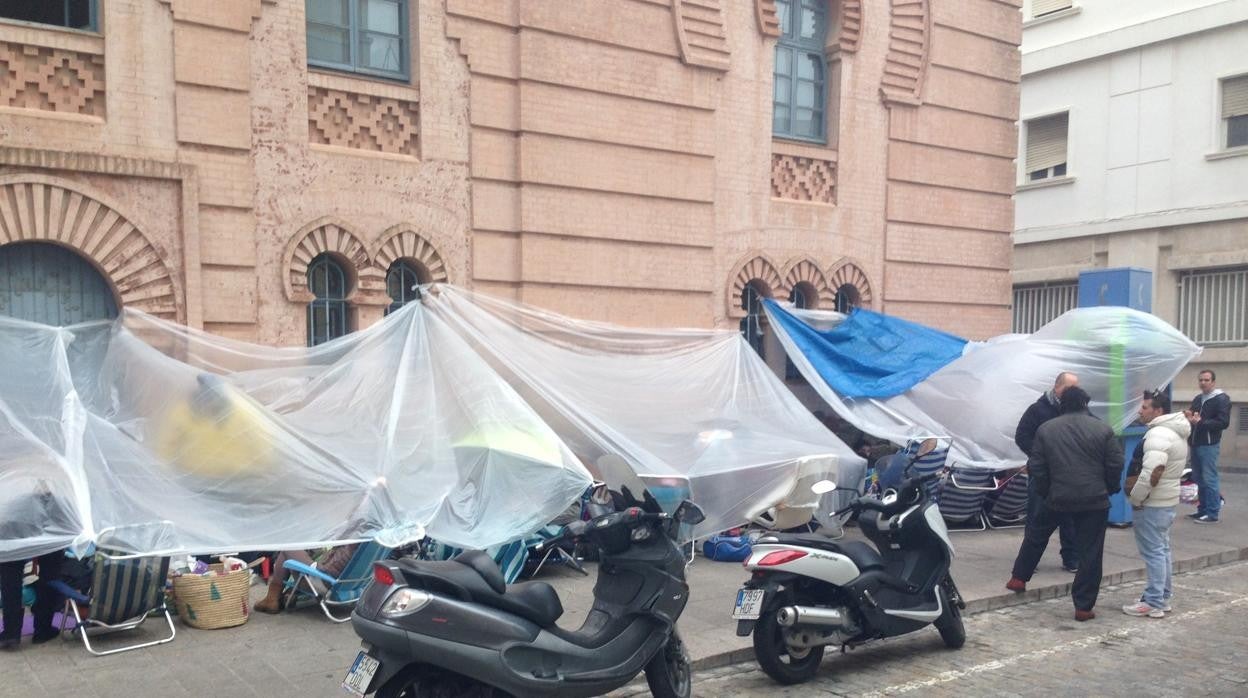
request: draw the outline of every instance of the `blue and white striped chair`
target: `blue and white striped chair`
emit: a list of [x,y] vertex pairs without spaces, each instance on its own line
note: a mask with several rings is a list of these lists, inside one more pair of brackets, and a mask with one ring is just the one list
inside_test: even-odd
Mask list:
[[939,506],[942,515],[949,524],[959,527],[951,530],[961,530],[982,531],[987,529],[987,520],[984,513],[984,505],[987,494],[996,490],[996,483],[993,472],[988,470],[953,466],[943,485]]
[[992,529],[1016,528],[1025,526],[1029,484],[1029,475],[1025,472],[1019,471],[1003,481],[999,482],[997,496],[987,511],[987,524]]

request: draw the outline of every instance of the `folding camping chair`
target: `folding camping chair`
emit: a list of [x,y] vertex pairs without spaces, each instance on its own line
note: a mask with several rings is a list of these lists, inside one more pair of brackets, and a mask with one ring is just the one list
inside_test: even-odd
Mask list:
[[1027,473],[1020,470],[1003,481],[998,482],[998,496],[986,513],[988,526],[993,529],[1017,528],[1025,526],[1029,484],[1029,477]]
[[987,530],[987,520],[984,513],[984,502],[987,494],[996,490],[996,482],[991,471],[980,469],[972,469],[954,465],[951,470],[942,487],[939,507],[942,515],[948,523],[962,527],[950,530],[975,531]]
[[[524,577],[535,577],[546,563],[561,564],[578,572],[585,577],[588,573],[574,555],[558,545],[545,547],[540,551],[534,549],[536,545],[556,538],[562,532],[562,526],[552,524],[539,529],[534,536],[526,539],[526,547],[527,559],[525,564]],[[529,563],[536,557],[535,553],[542,555],[530,572],[527,568]]]
[[[60,628],[62,637],[66,639],[75,632],[79,633],[88,652],[98,657],[152,646],[172,641],[176,633],[164,592],[170,561],[168,557],[126,554],[97,547],[94,556],[94,569],[90,594],[84,594],[61,581],[52,582],[51,586],[67,598]],[[160,639],[99,651],[91,645],[91,636],[136,629],[152,614],[163,614],[169,626],[169,636]],[[66,630],[67,617],[72,613],[77,627]],[[102,541],[107,532],[100,532]]]
[[327,618],[340,624],[350,620],[349,612],[345,617],[337,617],[332,610],[352,606],[358,601],[365,588],[372,580],[372,567],[374,563],[388,556],[392,549],[374,541],[369,541],[358,546],[354,554],[338,577],[333,577],[310,565],[294,560],[286,560],[283,564],[284,569],[294,572],[298,575],[288,587],[286,605],[293,608],[299,599],[311,598],[317,601]]

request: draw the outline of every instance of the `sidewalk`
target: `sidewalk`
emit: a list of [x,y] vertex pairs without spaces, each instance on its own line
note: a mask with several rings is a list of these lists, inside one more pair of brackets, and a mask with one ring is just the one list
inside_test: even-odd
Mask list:
[[[79,642],[54,641],[37,647],[25,642],[17,653],[0,653],[0,696],[129,696],[133,695],[188,696],[228,693],[235,696],[270,695],[290,689],[306,696],[340,696],[339,684],[360,644],[348,624],[332,624],[314,607],[277,616],[255,615],[242,627],[212,631],[195,630],[175,621],[179,635],[171,644],[100,658],[89,656]],[[1067,594],[1073,575],[1060,569],[1055,540],[1025,594],[1014,594],[1003,589],[1022,534],[1021,528],[981,532],[954,532],[956,555],[953,574],[973,613]],[[740,564],[711,562],[699,556],[688,572],[692,598],[678,625],[699,670],[752,658],[749,638],[738,638],[729,612],[737,589],[746,576]],[[1176,523],[1173,535],[1176,566],[1181,571],[1248,558],[1248,474],[1227,474],[1222,481],[1228,503],[1221,524],[1203,527],[1184,519]],[[589,579],[559,566],[540,577],[558,588],[565,610],[560,625],[576,628],[592,603],[593,566]],[[1107,533],[1104,566],[1106,585],[1142,579],[1143,571],[1131,530],[1110,529]],[[155,638],[155,618],[147,631]],[[258,585],[251,590],[257,599],[262,590]]]

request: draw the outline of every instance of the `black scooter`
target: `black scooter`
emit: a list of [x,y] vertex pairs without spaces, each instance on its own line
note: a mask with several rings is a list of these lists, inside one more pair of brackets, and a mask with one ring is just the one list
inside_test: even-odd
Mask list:
[[[966,638],[961,612],[966,606],[949,573],[954,550],[938,506],[929,499],[926,484],[940,476],[939,472],[907,478],[895,489],[887,490],[880,499],[860,496],[834,517],[850,511],[876,548],[859,541],[839,542],[814,534],[781,534],[760,538],[744,565],[753,575],[738,592],[733,617],[738,620],[738,636],[752,635],[756,659],[768,676],[785,685],[807,681],[817,673],[826,645],[838,645],[851,648],[871,640],[906,634],[934,624],[948,647],[961,648]],[[915,460],[933,449],[936,440],[924,441],[905,468],[907,477]],[[835,489],[834,484],[824,480],[811,488],[820,494]]]
[[664,513],[647,491],[641,503],[625,490],[626,509],[567,526],[559,537],[544,544],[552,547],[580,535],[600,549],[601,558],[592,607],[580,629],[572,632],[555,624],[564,610],[552,586],[539,581],[507,585],[493,559],[479,551],[467,551],[450,560],[433,562],[407,558],[375,564],[374,577],[352,615],[352,624],[363,646],[345,680],[343,687],[359,696],[375,691],[380,698],[543,696],[594,696],[620,688],[644,670],[652,693],[663,698],[688,698],[692,689],[689,657],[674,626],[688,600],[684,554],[676,539],[680,524],[698,524],[705,516],[693,502],[685,500],[671,517]]

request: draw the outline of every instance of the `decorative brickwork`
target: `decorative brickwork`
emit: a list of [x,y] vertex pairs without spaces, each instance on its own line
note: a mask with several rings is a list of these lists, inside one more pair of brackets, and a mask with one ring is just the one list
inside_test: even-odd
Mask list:
[[888,53],[881,83],[881,93],[885,102],[918,105],[921,101],[923,82],[928,62],[930,31],[930,13],[928,0],[891,0],[891,12]]
[[836,204],[836,163],[832,161],[777,153],[773,153],[772,158],[771,191],[774,198],[830,204]]
[[283,261],[285,289],[287,298],[293,302],[306,303],[314,299],[307,287],[307,270],[312,260],[322,253],[331,252],[342,258],[353,268],[347,271],[357,275],[369,266],[369,257],[366,247],[355,234],[350,231],[339,220],[323,219],[302,229],[288,242]]
[[814,291],[816,297],[807,299],[811,304],[807,307],[814,308],[830,307],[834,300],[834,290],[829,286],[826,276],[814,260],[808,257],[791,260],[787,265],[783,274],[785,292],[787,297],[795,287],[802,285],[807,286]]
[[745,257],[743,261],[738,264],[734,272],[730,277],[730,286],[728,296],[728,316],[732,318],[744,317],[745,312],[742,306],[742,296],[746,285],[755,280],[761,282],[770,297],[783,287],[780,275],[775,264],[764,255],[757,253],[752,253]]
[[419,156],[419,105],[414,102],[342,91],[315,86],[308,86],[309,142],[378,152]]
[[441,256],[434,246],[421,235],[409,229],[402,228],[383,236],[379,245],[373,256],[373,263],[384,274],[397,259],[408,259],[418,262],[429,274],[429,278],[421,281],[429,283],[449,281],[446,266]]
[[686,64],[694,65],[726,71],[729,66],[729,49],[724,24],[721,0],[672,0],[672,7],[682,58]]
[[841,0],[840,7],[840,29],[838,39],[838,44],[840,51],[848,53],[857,51],[860,43],[863,15],[863,0]]
[[827,275],[831,289],[834,295],[836,291],[846,284],[852,284],[859,292],[859,305],[869,307],[872,301],[872,287],[866,274],[852,259],[843,259],[830,268]]
[[781,33],[776,9],[775,0],[754,0],[755,14],[760,32],[765,36],[778,37]]
[[63,49],[4,42],[0,42],[0,106],[13,107],[105,117],[104,56]]
[[110,205],[92,196],[79,192],[53,178],[22,176],[21,180],[0,180],[0,245],[21,241],[47,241],[72,248],[92,263],[116,291],[122,305],[165,318],[179,320],[179,292],[167,264],[171,257],[168,251],[159,248],[138,228]]

